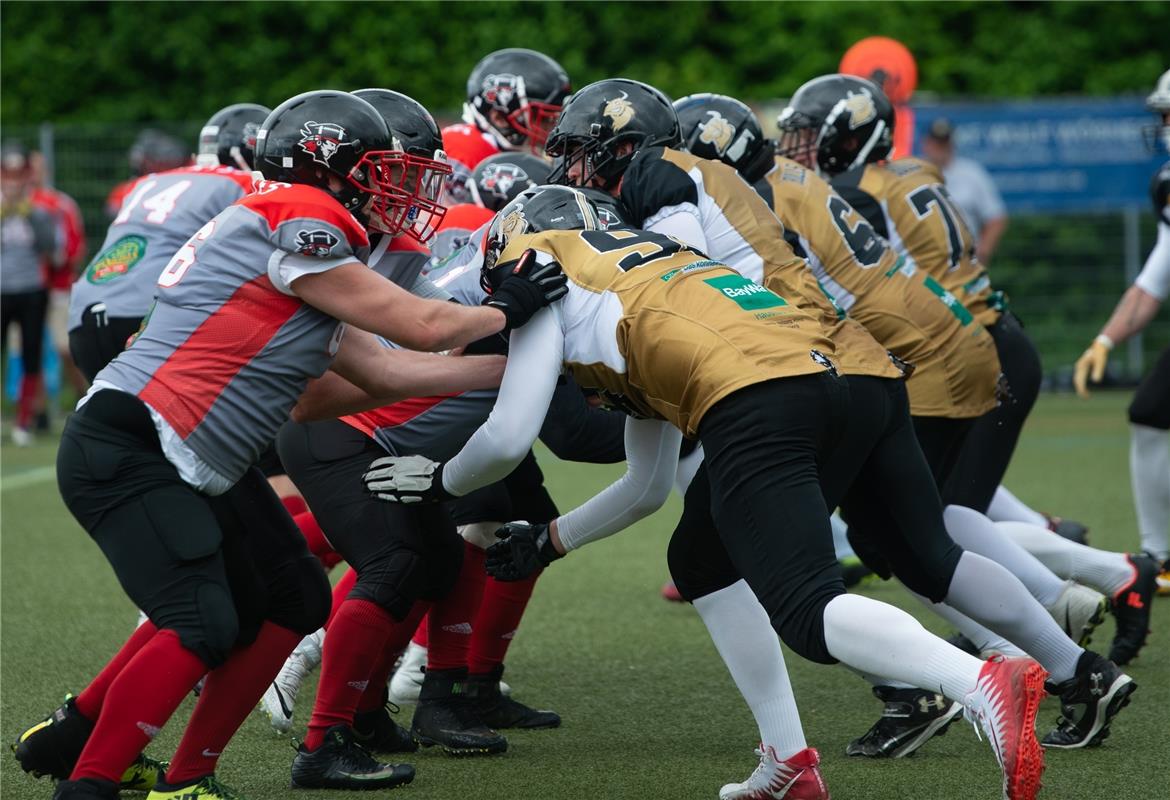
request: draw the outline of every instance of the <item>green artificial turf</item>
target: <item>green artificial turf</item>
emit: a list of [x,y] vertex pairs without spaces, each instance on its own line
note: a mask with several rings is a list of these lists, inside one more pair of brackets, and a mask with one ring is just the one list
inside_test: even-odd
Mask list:
[[[560,712],[565,722],[560,730],[510,733],[507,755],[458,761],[430,751],[410,757],[418,772],[414,784],[393,796],[418,800],[476,798],[484,800],[650,798],[714,800],[722,783],[743,779],[755,767],[756,728],[691,607],[666,603],[657,594],[665,575],[665,547],[679,507],[674,499],[666,509],[621,535],[582,550],[550,568],[538,587],[508,662],[507,678],[521,701]],[[130,631],[136,615],[95,546],[65,511],[52,478],[54,444],[46,441],[28,450],[3,450],[0,688],[0,734],[9,742],[97,671]],[[963,721],[910,759],[880,763],[846,758],[844,745],[867,728],[881,709],[864,684],[841,667],[816,666],[787,653],[809,743],[821,749],[824,774],[835,800],[993,800],[1000,796],[998,771],[992,753]],[[1033,413],[1006,484],[1031,505],[1090,524],[1092,543],[1112,550],[1134,549],[1137,541],[1129,487],[1124,394],[1100,394],[1088,403],[1064,396],[1045,396]],[[1152,640],[1130,671],[1141,687],[1102,748],[1049,754],[1043,797],[1059,800],[1143,799],[1169,796],[1170,739],[1165,715],[1170,702],[1170,598],[1157,601]],[[275,736],[261,715],[253,713],[223,758],[219,777],[251,800],[311,796],[289,788],[290,738]],[[553,496],[566,509],[603,487],[621,468],[561,464],[542,451],[541,460]],[[6,752],[0,758],[0,795],[7,800],[51,797],[51,784],[29,778]],[[892,583],[864,587],[865,593],[909,609],[935,632],[949,632]],[[164,759],[172,751],[191,708],[188,701],[149,750]],[[314,685],[309,683],[297,708],[298,733],[308,713]],[[1041,725],[1048,728],[1059,712],[1051,698],[1042,708]],[[1110,620],[1097,632],[1096,645],[1106,648],[1114,629]],[[321,799],[348,797],[344,792],[318,792]]]

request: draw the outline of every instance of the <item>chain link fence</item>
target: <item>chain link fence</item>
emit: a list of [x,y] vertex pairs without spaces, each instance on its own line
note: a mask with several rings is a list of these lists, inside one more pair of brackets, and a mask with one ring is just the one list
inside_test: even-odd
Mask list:
[[[1073,362],[1103,325],[1118,298],[1133,279],[1154,242],[1156,223],[1147,207],[1124,213],[1103,214],[1014,216],[990,267],[994,286],[1009,293],[1012,309],[1022,318],[1040,351],[1050,387],[1068,386]],[[109,220],[104,204],[111,188],[132,175],[127,153],[140,130],[120,125],[79,123],[66,125],[5,126],[4,139],[17,139],[45,154],[49,180],[79,203],[85,217],[88,251],[91,255],[101,245]],[[1143,369],[1170,340],[1170,321],[1164,313],[1143,335],[1118,351],[1110,366],[1112,382],[1131,382],[1140,377]],[[201,122],[160,123],[150,126],[194,145]]]

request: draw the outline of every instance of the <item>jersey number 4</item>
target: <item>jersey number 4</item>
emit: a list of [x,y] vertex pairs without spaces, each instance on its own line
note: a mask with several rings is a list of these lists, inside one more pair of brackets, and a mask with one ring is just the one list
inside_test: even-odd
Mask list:
[[148,197],[144,197],[157,185],[157,181],[151,180],[139,184],[123,205],[113,224],[117,225],[127,222],[134,211],[139,205],[149,212],[145,217],[146,221],[155,224],[163,224],[173,211],[180,196],[190,188],[192,181],[184,180],[173,184]]
[[688,249],[682,242],[661,234],[647,231],[623,230],[611,230],[607,231],[580,231],[581,239],[598,253],[615,253],[627,250],[631,251],[618,261],[619,269],[627,271],[659,259],[666,258]]

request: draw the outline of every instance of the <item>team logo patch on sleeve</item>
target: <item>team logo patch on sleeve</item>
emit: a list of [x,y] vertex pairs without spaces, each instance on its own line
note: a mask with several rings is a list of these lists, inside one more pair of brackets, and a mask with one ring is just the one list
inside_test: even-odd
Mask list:
[[147,242],[143,236],[132,235],[120,238],[95,258],[88,267],[85,274],[86,280],[92,284],[103,284],[127,274],[142,258],[146,252]]
[[340,239],[328,230],[322,229],[315,229],[311,230],[297,230],[295,244],[299,253],[310,256],[323,258],[329,256],[335,247],[340,243]]
[[342,126],[332,123],[321,123],[313,121],[308,121],[301,130],[302,138],[298,144],[304,151],[312,156],[313,161],[328,167],[331,159],[342,147],[354,147],[354,142],[346,141],[348,134]]

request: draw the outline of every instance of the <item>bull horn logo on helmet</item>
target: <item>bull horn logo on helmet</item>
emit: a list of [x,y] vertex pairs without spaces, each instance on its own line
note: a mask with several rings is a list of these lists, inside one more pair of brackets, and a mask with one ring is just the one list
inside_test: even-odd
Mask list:
[[717,111],[712,110],[706,112],[711,118],[708,122],[699,124],[700,135],[699,141],[706,144],[712,144],[720,156],[724,155],[733,138],[735,131],[734,127]]
[[853,130],[873,120],[877,114],[876,106],[870,93],[866,89],[856,93],[849,91],[844,102],[845,111],[849,114],[849,128]]
[[629,124],[635,115],[635,110],[628,100],[628,93],[623,91],[621,97],[616,99],[607,101],[603,109],[603,115],[611,119],[613,131],[617,132]]
[[527,221],[521,209],[514,210],[501,220],[499,230],[502,241],[506,244],[513,237],[523,234],[527,229]]
[[332,123],[320,123],[313,121],[308,121],[301,130],[302,138],[299,142],[300,147],[307,153],[311,155],[313,161],[329,167],[331,158],[343,147],[354,147],[355,143],[351,141],[345,141],[348,134],[342,126]]

